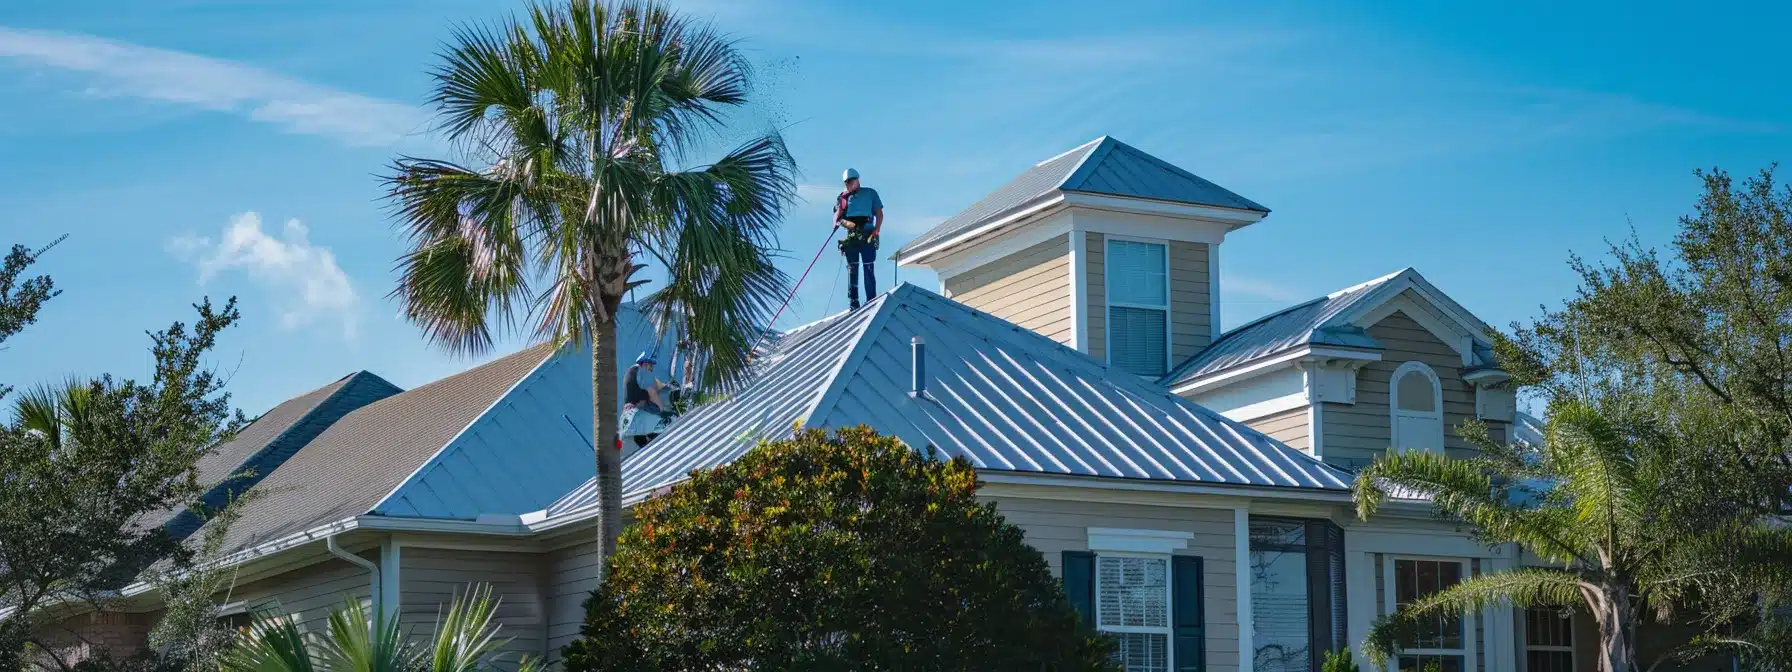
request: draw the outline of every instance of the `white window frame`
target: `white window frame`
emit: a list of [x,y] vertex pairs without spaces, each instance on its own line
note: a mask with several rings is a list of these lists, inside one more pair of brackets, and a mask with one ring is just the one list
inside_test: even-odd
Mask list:
[[[1441,453],[1445,448],[1447,434],[1445,430],[1441,380],[1431,366],[1419,361],[1407,361],[1397,367],[1388,380],[1388,400],[1391,443],[1398,452],[1406,452],[1408,449],[1402,439],[1400,430],[1402,417],[1423,417],[1434,422],[1436,429],[1435,444]],[[1415,371],[1420,372],[1430,380],[1433,399],[1433,411],[1429,414],[1413,411],[1405,411],[1400,408],[1399,383],[1404,376]]]
[[[1527,654],[1531,651],[1550,652],[1567,652],[1570,656],[1572,663],[1578,664],[1578,658],[1575,647],[1577,639],[1574,631],[1574,615],[1571,610],[1565,617],[1568,622],[1570,642],[1568,646],[1534,644],[1529,640],[1530,624],[1533,609],[1522,609],[1525,621],[1525,627],[1520,635],[1524,638],[1523,649]],[[1529,658],[1526,654],[1522,659],[1520,664],[1522,668],[1528,672],[1529,668]]]
[[[1174,569],[1171,554],[1119,551],[1096,551],[1094,578],[1095,625],[1097,632],[1159,634],[1165,637],[1167,670],[1175,670]],[[1102,603],[1101,558],[1129,557],[1158,560],[1163,563],[1165,574],[1165,626],[1160,628],[1140,626],[1102,626]]]
[[[1477,671],[1476,662],[1477,644],[1476,640],[1477,620],[1473,611],[1462,613],[1461,620],[1463,649],[1416,648],[1403,650],[1386,664],[1388,672],[1398,672],[1399,656],[1461,656],[1464,662],[1462,669],[1466,672]],[[1393,614],[1398,606],[1398,600],[1395,568],[1398,560],[1441,563],[1455,563],[1461,566],[1460,580],[1465,581],[1472,577],[1473,564],[1469,558],[1386,554],[1383,558],[1383,602],[1385,614]]]
[[[1165,360],[1163,369],[1166,373],[1175,364],[1172,352],[1174,324],[1171,309],[1173,302],[1172,290],[1173,284],[1170,273],[1171,261],[1171,245],[1169,240],[1126,236],[1108,234],[1104,236],[1103,247],[1104,279],[1104,361],[1112,367],[1113,361],[1111,355],[1115,332],[1111,315],[1114,307],[1154,310],[1162,310],[1165,318]],[[1161,306],[1114,301],[1112,294],[1114,283],[1111,276],[1113,267],[1111,249],[1114,241],[1158,245],[1164,249],[1164,261],[1165,303]]]

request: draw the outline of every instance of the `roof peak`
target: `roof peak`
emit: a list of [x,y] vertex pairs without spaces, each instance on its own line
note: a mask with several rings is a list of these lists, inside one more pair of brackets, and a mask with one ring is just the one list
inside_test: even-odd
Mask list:
[[1066,157],[1091,147],[1113,139],[1111,136],[1103,135],[1077,146],[1034,164],[1034,167],[1039,167]]

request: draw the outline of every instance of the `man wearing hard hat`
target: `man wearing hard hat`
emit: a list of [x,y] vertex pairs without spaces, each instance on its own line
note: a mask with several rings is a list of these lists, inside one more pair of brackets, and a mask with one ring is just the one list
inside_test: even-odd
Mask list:
[[873,189],[861,186],[859,172],[849,167],[843,174],[845,190],[838,196],[835,211],[835,224],[845,229],[847,234],[838,244],[848,266],[848,295],[850,308],[855,310],[860,307],[858,288],[861,268],[864,276],[865,297],[868,302],[877,293],[874,270],[879,231],[884,218],[883,205],[877,192]]

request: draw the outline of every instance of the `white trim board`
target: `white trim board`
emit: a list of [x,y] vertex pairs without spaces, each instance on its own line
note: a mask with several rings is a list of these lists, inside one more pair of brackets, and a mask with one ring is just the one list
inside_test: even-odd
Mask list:
[[1193,533],[1188,531],[1178,531],[1087,527],[1087,543],[1089,551],[1102,552],[1121,552],[1168,555],[1175,551],[1187,548],[1188,543],[1193,537]]

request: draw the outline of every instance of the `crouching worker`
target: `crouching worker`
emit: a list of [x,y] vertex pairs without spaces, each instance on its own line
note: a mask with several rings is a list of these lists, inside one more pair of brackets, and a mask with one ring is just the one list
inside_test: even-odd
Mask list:
[[667,386],[653,375],[656,359],[651,353],[643,352],[638,357],[634,365],[627,370],[625,377],[625,403],[646,411],[665,417],[670,414],[669,407],[663,403],[660,392]]

